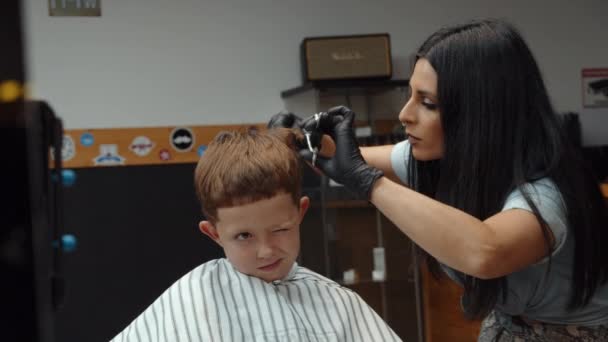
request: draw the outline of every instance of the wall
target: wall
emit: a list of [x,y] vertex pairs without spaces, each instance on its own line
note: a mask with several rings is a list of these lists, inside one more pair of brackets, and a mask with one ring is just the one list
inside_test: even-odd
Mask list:
[[[305,1],[239,0],[210,1],[196,0],[103,0],[101,18],[49,17],[47,0],[26,0],[24,8],[28,41],[29,67],[32,95],[50,101],[64,120],[67,128],[92,128],[222,124],[265,122],[269,116],[284,107],[278,92],[301,84],[298,49],[301,39],[310,36],[390,32],[397,77],[407,77],[407,59],[425,37],[442,25],[485,16],[508,18],[521,29],[538,59],[557,110],[581,112],[581,67],[608,67],[608,45],[606,41],[608,2],[603,0],[539,0],[535,1],[469,0],[455,2],[450,0],[422,1],[382,0],[309,0]],[[608,110],[586,110],[581,118],[586,144],[608,143],[605,127],[608,122]]]

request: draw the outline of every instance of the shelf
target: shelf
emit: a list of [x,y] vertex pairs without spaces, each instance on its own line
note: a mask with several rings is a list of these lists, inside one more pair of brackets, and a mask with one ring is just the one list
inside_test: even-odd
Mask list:
[[325,91],[329,91],[338,95],[344,95],[348,94],[352,95],[359,94],[367,94],[382,91],[393,88],[406,87],[409,85],[409,80],[405,79],[399,80],[400,79],[383,80],[379,79],[359,80],[343,80],[321,81],[312,81],[299,86],[282,91],[281,96],[283,99],[309,91],[313,89],[317,89]]

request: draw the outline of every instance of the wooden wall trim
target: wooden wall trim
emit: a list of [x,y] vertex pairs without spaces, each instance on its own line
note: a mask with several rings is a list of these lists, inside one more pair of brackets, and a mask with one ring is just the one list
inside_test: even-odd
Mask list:
[[254,124],[203,126],[185,126],[101,129],[74,129],[65,131],[62,152],[63,168],[73,168],[145,165],[187,163],[196,163],[199,157],[209,143],[219,131],[230,130],[265,129],[265,124],[258,123]]
[[[217,133],[224,130],[239,130],[256,129],[261,130],[266,128],[266,123],[252,123],[251,124],[225,125],[149,127],[127,128],[90,129],[73,129],[65,131],[62,152],[64,168],[75,168],[117,166],[150,165],[184,163],[196,163],[202,152]],[[396,120],[378,120],[374,122],[376,134],[385,134],[390,133],[395,125]],[[176,135],[177,140],[182,142],[186,145],[190,133],[193,140],[190,146],[178,147],[172,141],[171,135]],[[186,136],[179,133],[184,131]]]

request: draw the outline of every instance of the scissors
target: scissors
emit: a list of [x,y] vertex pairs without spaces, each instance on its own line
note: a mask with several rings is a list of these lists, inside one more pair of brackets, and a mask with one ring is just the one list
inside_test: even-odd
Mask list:
[[311,131],[305,128],[302,128],[302,132],[303,132],[306,138],[307,145],[309,150],[312,154],[312,166],[315,167],[317,156],[319,152],[318,144],[317,143],[314,147],[311,138],[312,134],[316,132],[318,133],[318,131],[320,124],[321,114],[319,113],[315,113],[313,117],[314,121],[314,126]]

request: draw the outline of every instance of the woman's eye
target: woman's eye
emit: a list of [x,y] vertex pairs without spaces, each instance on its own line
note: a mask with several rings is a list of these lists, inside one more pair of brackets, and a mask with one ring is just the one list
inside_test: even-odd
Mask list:
[[238,233],[235,238],[238,240],[246,240],[250,238],[251,238],[252,235],[249,233]]
[[431,110],[435,110],[437,109],[437,105],[433,103],[426,99],[422,101],[422,105],[428,109]]

